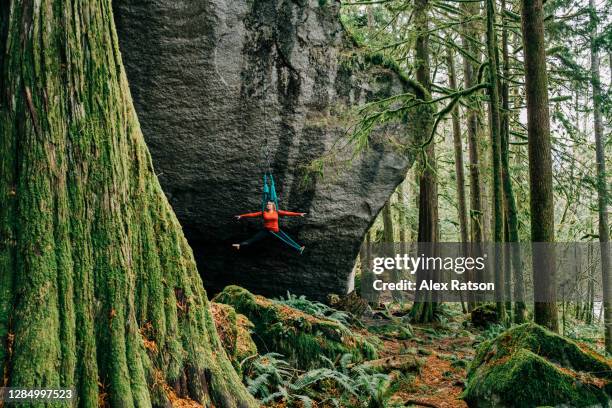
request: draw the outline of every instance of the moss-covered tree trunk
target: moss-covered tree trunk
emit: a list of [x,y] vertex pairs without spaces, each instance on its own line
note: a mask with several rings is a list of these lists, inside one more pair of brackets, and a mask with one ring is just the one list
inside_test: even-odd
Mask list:
[[495,0],[486,0],[486,40],[488,60],[488,87],[490,111],[490,130],[492,161],[493,202],[494,228],[495,256],[493,261],[498,315],[502,321],[505,315],[505,305],[503,301],[504,288],[503,253],[500,243],[504,242],[504,221],[503,192],[501,160],[501,131],[500,98],[497,44],[497,38],[495,29],[496,19]]
[[[470,95],[467,100],[466,117],[466,122],[468,145],[470,200],[470,235],[472,243],[471,248],[474,252],[473,256],[479,256],[483,251],[482,245],[483,239],[483,229],[484,225],[481,192],[480,158],[479,151],[479,129],[478,118],[480,114],[480,106],[478,100],[478,95]],[[472,20],[463,25],[461,32],[461,41],[466,54],[463,54],[463,71],[464,89],[468,89],[476,84],[479,55],[479,46],[475,43],[480,36]],[[462,2],[460,6],[462,11],[467,15],[477,15],[479,12],[477,3]],[[484,278],[481,273],[474,279],[483,282]],[[473,309],[476,305],[476,301],[469,307]]]
[[[393,196],[391,196],[382,209],[383,231],[383,239],[385,256],[390,257],[395,257],[395,229],[393,217]],[[392,281],[399,281],[400,277],[399,270],[394,269],[390,272]],[[395,301],[401,301],[401,291],[392,291],[392,296]]]
[[407,253],[408,247],[407,245],[408,241],[407,224],[406,219],[408,208],[408,204],[406,198],[406,194],[404,185],[409,181],[407,177],[397,186],[397,194],[399,210],[399,219],[398,226],[399,232],[400,250]]
[[503,67],[502,104],[502,124],[501,128],[502,140],[502,172],[505,207],[507,234],[506,241],[510,243],[506,255],[512,271],[511,276],[506,276],[506,300],[510,300],[510,283],[514,277],[513,295],[514,299],[514,322],[518,324],[525,323],[527,312],[524,300],[523,265],[519,243],[519,229],[518,210],[511,178],[509,161],[510,119],[510,106],[509,83],[511,79],[509,48],[509,33],[506,15],[506,1],[502,0],[502,45]]
[[598,216],[599,236],[601,255],[601,263],[604,316],[605,349],[607,353],[612,353],[612,277],[610,273],[611,262],[608,217],[608,187],[606,171],[604,130],[602,120],[601,94],[600,63],[597,42],[597,27],[596,6],[594,0],[589,0],[591,27],[590,49],[591,67],[591,81],[593,93],[593,112],[597,168]]
[[66,2],[58,0],[41,0],[4,2],[0,13],[2,33],[0,135],[0,363],[7,386],[77,389],[78,406],[148,407],[166,405],[169,398],[188,397],[206,406],[233,407],[256,406],[223,352],[211,316],[204,289],[182,230],[160,187],[136,117],[118,47],[110,0]]
[[[460,240],[462,244],[462,256],[468,256],[469,247],[468,246],[468,230],[467,211],[465,187],[465,182],[462,139],[459,112],[459,106],[454,106],[451,113],[452,125],[453,145],[455,164],[455,177],[457,193],[457,207],[459,223],[460,236]],[[448,45],[446,48],[446,58],[448,73],[449,89],[455,93],[457,90],[457,83],[454,59],[454,49]],[[474,302],[473,293],[468,293],[468,308],[471,312]],[[475,281],[475,278],[470,270],[467,275],[467,280]],[[467,312],[462,298],[461,302],[464,313]],[[448,41],[451,42],[450,36]]]
[[[546,50],[543,25],[544,13],[542,0],[523,0],[521,13],[524,54],[528,131],[528,144],[530,191],[531,236],[533,243],[554,243],[554,215],[550,126],[549,104],[546,65]],[[555,261],[551,250],[541,255],[533,257],[533,273],[534,289],[539,297],[546,301],[534,302],[534,319],[536,323],[543,325],[556,332],[558,331],[558,319],[556,302]]]
[[[424,147],[424,153],[420,164],[418,218],[418,241],[423,250],[429,252],[433,250],[433,243],[438,242],[438,203],[435,148],[435,140],[431,134],[432,122],[430,117],[424,117],[418,127],[420,132],[416,139],[423,143],[429,138],[428,142]],[[429,54],[429,0],[415,0],[414,7],[414,15],[415,29],[417,33],[415,42],[416,74],[417,81],[425,91],[423,99],[431,100],[431,80]],[[433,320],[437,306],[433,292],[426,292],[418,291],[412,311],[413,320],[420,322],[428,322]],[[420,269],[417,273],[417,281],[435,278],[430,271]],[[422,253],[421,248],[418,253]]]

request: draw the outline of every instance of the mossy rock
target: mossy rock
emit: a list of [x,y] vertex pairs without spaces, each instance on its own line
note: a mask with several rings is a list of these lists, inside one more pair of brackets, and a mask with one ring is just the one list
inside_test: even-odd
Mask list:
[[610,382],[612,373],[612,365],[610,361],[589,349],[533,323],[528,323],[505,331],[496,338],[485,342],[479,347],[477,354],[468,371],[467,386],[462,396],[470,407],[512,407],[565,406],[579,407],[596,406],[607,406],[609,398],[605,390]]
[[232,306],[220,303],[211,302],[211,310],[216,327],[224,349],[233,365],[240,374],[242,371],[241,363],[246,359],[258,354],[258,350],[256,345],[251,336],[251,331],[255,325],[245,316],[236,312]]
[[471,321],[474,326],[477,327],[485,328],[492,324],[499,323],[499,319],[496,308],[496,305],[488,303],[479,306],[473,309],[471,313]]
[[362,316],[369,306],[368,302],[358,294],[356,290],[354,290],[346,295],[341,296],[336,294],[329,294],[327,298],[329,306],[333,308],[339,310],[345,311],[358,318]]
[[376,347],[363,336],[353,331],[336,321],[314,316],[280,303],[251,293],[243,288],[231,285],[227,287],[212,300],[216,302],[233,306],[238,313],[242,313],[253,322],[256,335],[254,339],[260,350],[280,353],[303,370],[320,366],[323,362],[320,356],[322,355],[334,360],[347,353],[352,354],[355,362],[377,358]]

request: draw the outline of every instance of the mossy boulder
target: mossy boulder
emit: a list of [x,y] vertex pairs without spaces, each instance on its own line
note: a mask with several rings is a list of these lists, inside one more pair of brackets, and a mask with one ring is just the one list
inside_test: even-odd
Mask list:
[[488,303],[479,306],[473,309],[471,313],[471,321],[474,326],[477,327],[485,328],[492,324],[499,323],[499,319],[496,308],[496,305]]
[[579,407],[594,406],[607,406],[609,397],[605,390],[612,378],[612,366],[611,361],[589,349],[533,323],[528,323],[505,331],[496,338],[485,342],[479,347],[477,354],[468,371],[467,385],[463,397],[470,407],[510,407],[565,406]]
[[336,294],[328,294],[327,300],[330,306],[335,309],[345,311],[358,318],[362,316],[366,311],[369,307],[367,300],[363,298],[358,294],[357,290],[353,290],[353,291],[346,295],[341,296]]
[[241,374],[242,370],[241,363],[250,357],[258,354],[258,350],[256,345],[251,336],[251,331],[255,325],[245,316],[236,312],[232,306],[220,303],[211,302],[211,309],[216,328],[222,343],[222,345],[236,370]]
[[376,346],[364,336],[353,331],[344,325],[336,321],[311,315],[278,302],[251,293],[245,289],[237,286],[228,286],[213,299],[213,301],[230,305],[239,313],[244,314],[249,320],[253,322],[256,335],[254,339],[259,349],[282,354],[293,363],[303,369],[313,368],[322,365],[321,355],[334,360],[345,354],[349,353],[353,355],[353,361],[357,362],[377,358]]

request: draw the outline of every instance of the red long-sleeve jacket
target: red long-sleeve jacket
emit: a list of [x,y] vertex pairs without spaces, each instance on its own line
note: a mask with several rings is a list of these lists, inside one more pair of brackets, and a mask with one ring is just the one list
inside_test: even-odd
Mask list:
[[278,210],[280,211],[262,211],[250,213],[242,214],[238,217],[245,218],[253,218],[263,216],[264,227],[268,230],[275,232],[279,232],[279,226],[278,224],[279,216],[300,216],[304,213],[291,212],[291,211]]

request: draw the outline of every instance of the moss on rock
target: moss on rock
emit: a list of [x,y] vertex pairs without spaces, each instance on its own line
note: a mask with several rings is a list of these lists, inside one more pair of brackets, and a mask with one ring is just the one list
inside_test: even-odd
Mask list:
[[515,327],[504,332],[494,339],[483,343],[479,348],[477,354],[468,371],[468,383],[463,397],[471,407],[488,407],[509,406],[526,407],[550,405],[555,406],[564,404],[577,407],[605,404],[609,398],[605,391],[612,372],[611,362],[591,350],[533,323],[529,323]]
[[232,306],[220,303],[211,302],[211,309],[214,321],[223,346],[232,364],[239,373],[243,373],[241,363],[250,357],[258,354],[258,350],[256,345],[251,336],[251,331],[255,325],[245,316],[236,312]]
[[260,350],[273,351],[283,355],[294,363],[300,368],[306,369],[318,366],[322,363],[320,356],[325,356],[333,360],[347,353],[353,354],[354,361],[359,361],[376,358],[377,354],[375,346],[364,337],[336,321],[314,316],[275,301],[251,293],[245,289],[237,286],[228,286],[214,298],[214,302],[231,305],[238,313],[242,313],[254,323],[255,340]]
[[471,320],[472,324],[476,327],[480,327],[485,328],[494,323],[499,323],[499,320],[495,304],[489,303],[478,306],[472,310],[471,315]]

